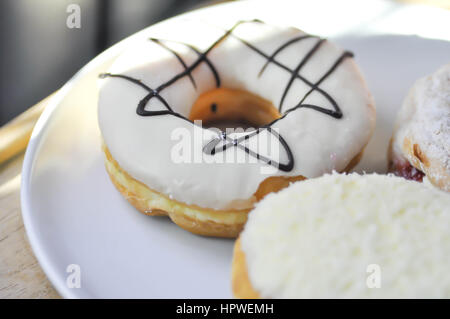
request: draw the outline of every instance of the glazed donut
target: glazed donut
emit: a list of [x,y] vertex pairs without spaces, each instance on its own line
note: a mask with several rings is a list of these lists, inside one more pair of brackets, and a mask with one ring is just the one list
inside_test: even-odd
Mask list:
[[235,297],[243,298],[450,298],[450,278],[447,274],[450,266],[450,196],[442,191],[392,175],[331,174],[293,184],[278,193],[269,195],[255,206],[235,246],[232,267],[232,289]]
[[444,66],[432,75],[418,80],[410,90],[399,113],[393,135],[389,152],[390,165],[390,171],[406,178],[421,181],[424,176],[433,184],[443,190],[450,192],[450,64]]
[[[305,33],[295,28],[269,25],[258,20],[240,21],[228,26],[214,26],[206,22],[183,19],[165,21],[145,40],[124,51],[107,72],[100,75],[99,85],[98,120],[104,143],[107,170],[113,182],[122,194],[140,211],[150,215],[167,215],[180,226],[196,234],[227,237],[236,237],[242,228],[253,205],[267,194],[284,188],[291,182],[319,176],[327,172],[348,170],[357,163],[374,129],[375,110],[372,98],[350,52],[341,50],[328,41]],[[173,141],[174,132],[188,132],[190,137],[202,136],[202,140],[182,155],[191,154],[192,163],[174,161],[174,150],[181,140]],[[222,121],[247,122],[256,129],[228,133],[209,128]],[[245,162],[219,162],[230,153],[245,158]],[[253,147],[256,141],[262,140],[275,147],[266,150]],[[195,120],[201,120],[207,127],[199,125]]]

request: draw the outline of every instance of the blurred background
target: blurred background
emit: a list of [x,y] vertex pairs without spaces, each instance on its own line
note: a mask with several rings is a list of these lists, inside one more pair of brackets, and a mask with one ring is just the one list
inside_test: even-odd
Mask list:
[[[59,88],[84,65],[101,52],[118,41],[154,23],[174,15],[193,9],[224,1],[204,0],[0,0],[0,53],[0,126]],[[81,28],[68,28],[66,22],[69,15],[67,9],[70,4],[78,4],[81,11]]]
[[[83,66],[102,51],[122,39],[148,26],[172,16],[194,9],[226,1],[227,0],[0,0],[0,69],[0,127],[4,124],[58,89]],[[80,6],[81,28],[69,28],[66,23],[71,13],[66,11],[73,4]],[[419,3],[433,5],[450,9],[450,0],[390,0],[394,2]],[[425,30],[425,22],[419,21]]]

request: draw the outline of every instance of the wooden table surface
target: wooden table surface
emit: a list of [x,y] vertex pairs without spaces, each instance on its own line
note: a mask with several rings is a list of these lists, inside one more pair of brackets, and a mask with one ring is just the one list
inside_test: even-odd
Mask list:
[[21,215],[20,196],[20,183],[21,171],[24,154],[22,153],[0,166],[0,299],[7,298],[59,298],[59,296],[41,269],[32,251],[27,239]]
[[[6,162],[0,164],[0,299],[9,298],[60,298],[60,297],[47,278],[40,267],[32,251],[27,239],[21,215],[20,194],[20,182],[24,151],[17,155]],[[401,2],[418,3],[423,3],[440,7],[450,9],[450,0],[400,0]],[[43,107],[48,101],[47,99],[38,105]],[[25,126],[31,123],[24,123]]]

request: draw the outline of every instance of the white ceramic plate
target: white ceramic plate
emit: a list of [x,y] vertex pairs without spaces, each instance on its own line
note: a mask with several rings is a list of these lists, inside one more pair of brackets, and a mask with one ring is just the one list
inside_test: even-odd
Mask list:
[[[152,218],[140,214],[125,201],[112,185],[104,169],[96,113],[96,78],[123,48],[149,35],[156,26],[130,37],[100,55],[73,77],[55,96],[35,127],[25,158],[22,179],[22,207],[24,223],[33,249],[43,269],[60,294],[65,297],[98,298],[123,297],[155,298],[231,298],[230,273],[233,241],[199,237],[186,232],[165,218]],[[223,20],[231,15],[235,19],[259,18],[269,22],[281,22],[294,25],[308,32],[328,37],[354,52],[377,103],[377,129],[357,170],[384,172],[386,165],[386,150],[396,112],[407,90],[417,78],[432,72],[441,65],[450,62],[450,12],[426,7],[404,6],[384,1],[363,1],[353,0],[323,1],[279,3],[253,2],[225,4],[191,13],[191,15]],[[68,275],[67,267],[72,264],[79,265],[81,270],[81,288],[69,288],[66,283]]]

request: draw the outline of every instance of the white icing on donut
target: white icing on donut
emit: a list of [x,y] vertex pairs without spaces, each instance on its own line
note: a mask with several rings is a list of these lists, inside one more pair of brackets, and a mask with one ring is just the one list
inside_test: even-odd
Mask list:
[[[176,164],[171,159],[171,151],[176,142],[171,139],[171,134],[175,129],[184,128],[195,134],[200,130],[208,141],[218,136],[215,132],[195,126],[190,122],[174,115],[140,116],[136,114],[136,106],[150,92],[137,84],[124,79],[109,77],[100,80],[99,109],[99,123],[105,144],[120,166],[133,177],[153,189],[184,203],[217,209],[250,207],[252,196],[264,179],[274,175],[316,177],[332,170],[342,170],[361,150],[370,138],[374,125],[374,115],[373,102],[357,67],[351,58],[346,58],[319,85],[339,106],[344,116],[338,119],[310,108],[300,108],[293,111],[272,125],[289,146],[294,159],[293,169],[289,171],[278,170],[270,175],[261,174],[261,168],[269,166],[260,160],[255,163],[228,163]],[[165,26],[160,24],[159,32],[148,36],[171,41],[162,41],[167,47],[162,47],[160,42],[149,40],[135,45],[119,56],[107,73],[124,75],[137,79],[150,88],[154,89],[169,81],[189,67],[194,65],[190,76],[181,77],[159,92],[161,99],[151,98],[144,108],[148,111],[167,110],[164,103],[181,116],[187,117],[193,104],[200,94],[215,88],[217,83],[210,66],[205,59],[197,64],[199,56],[192,48],[179,43],[186,43],[205,53],[218,39],[224,38],[207,53],[207,58],[219,75],[221,87],[246,90],[272,102],[277,108],[291,77],[289,70],[295,70],[299,63],[317,43],[320,39],[312,37],[293,43],[277,54],[273,62],[268,63],[262,75],[258,76],[268,57],[284,44],[295,38],[305,36],[302,31],[292,28],[281,28],[257,22],[243,23],[227,34],[227,29],[192,20],[179,19],[167,21]],[[323,77],[344,52],[326,40],[301,68],[297,74],[313,84]],[[312,87],[296,77],[283,102],[283,113],[295,107]],[[316,89],[302,102],[333,110],[333,105]],[[199,145],[193,152],[193,156],[208,157],[203,151],[203,145]],[[280,162],[285,164],[289,160],[286,152],[281,152]],[[177,53],[185,65],[168,48]],[[234,147],[235,153],[245,152]]]
[[[249,278],[255,290],[264,298],[446,298],[450,298],[450,278],[447,274],[450,266],[450,196],[443,191],[427,187],[420,183],[393,176],[379,175],[333,174],[296,183],[278,193],[269,195],[256,205],[249,218],[241,235],[241,248],[245,254]],[[367,267],[374,264],[379,265],[381,288],[369,288],[366,283],[371,282],[375,269]]]
[[[418,167],[437,181],[450,178],[450,64],[447,64],[431,75],[418,80],[416,82],[409,92],[402,106],[397,119],[393,142],[393,148],[394,154],[398,157],[406,157],[411,162],[412,160],[411,155],[402,151],[403,145],[405,138],[411,139],[420,146],[420,148],[431,161],[436,161],[438,164],[432,164],[432,168]],[[450,185],[448,185],[446,190],[450,191]]]

